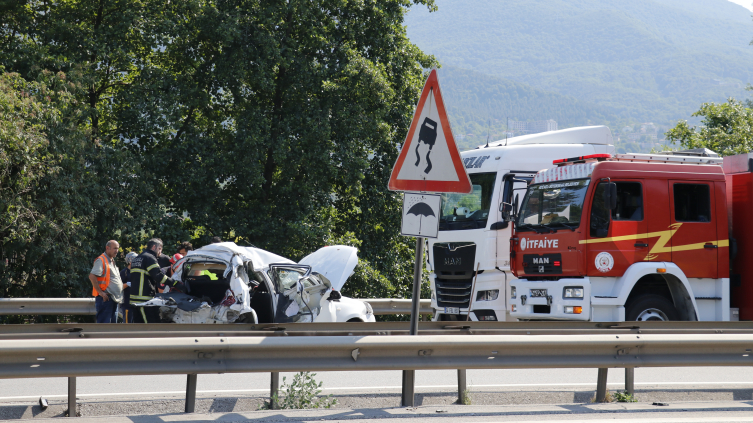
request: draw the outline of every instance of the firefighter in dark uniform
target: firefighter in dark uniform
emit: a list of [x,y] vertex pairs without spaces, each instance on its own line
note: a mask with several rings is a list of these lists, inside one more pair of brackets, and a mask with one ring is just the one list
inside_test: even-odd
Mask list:
[[[138,303],[150,300],[155,297],[158,292],[157,286],[163,283],[170,287],[174,287],[185,291],[183,283],[179,281],[176,281],[162,273],[157,259],[162,251],[163,244],[161,240],[157,238],[153,238],[148,241],[146,249],[142,253],[132,260],[129,278],[131,286],[130,300],[131,304]],[[159,307],[134,307],[134,323],[160,323]]]

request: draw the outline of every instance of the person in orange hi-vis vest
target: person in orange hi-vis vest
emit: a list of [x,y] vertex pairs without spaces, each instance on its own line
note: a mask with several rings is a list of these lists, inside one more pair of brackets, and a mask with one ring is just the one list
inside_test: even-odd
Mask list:
[[96,312],[96,317],[97,323],[115,323],[118,304],[122,302],[122,297],[123,285],[120,277],[120,273],[114,262],[114,258],[117,254],[119,250],[119,243],[114,240],[109,240],[106,245],[105,252],[95,259],[89,278],[93,287],[92,294],[95,298]]

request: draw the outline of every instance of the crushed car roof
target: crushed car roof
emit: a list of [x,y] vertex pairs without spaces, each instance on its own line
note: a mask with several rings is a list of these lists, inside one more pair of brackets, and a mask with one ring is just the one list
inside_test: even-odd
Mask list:
[[252,263],[254,270],[262,270],[269,267],[270,264],[279,263],[285,263],[294,264],[295,262],[283,257],[259,248],[249,247],[241,247],[232,242],[222,242],[208,245],[196,250],[189,251],[185,258],[189,259],[196,257],[201,257],[217,259],[230,264],[234,257],[238,257],[243,263],[249,261]]
[[[259,248],[251,247],[241,247],[232,242],[225,242],[208,245],[196,250],[189,251],[184,260],[193,261],[194,258],[213,259],[229,264],[235,262],[233,266],[229,266],[225,276],[230,272],[230,268],[251,260],[254,270],[265,270],[272,264],[296,264],[291,260]],[[340,291],[348,278],[352,275],[355,268],[358,263],[357,251],[355,247],[336,245],[322,248],[302,259],[299,264],[310,266],[313,271],[323,275],[329,280],[334,290]]]

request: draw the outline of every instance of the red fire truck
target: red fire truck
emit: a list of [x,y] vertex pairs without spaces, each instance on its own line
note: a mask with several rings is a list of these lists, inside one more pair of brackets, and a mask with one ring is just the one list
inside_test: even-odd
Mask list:
[[512,271],[518,279],[511,288],[510,315],[515,318],[529,320],[643,321],[648,320],[726,321],[739,309],[740,319],[753,320],[753,272],[745,272],[746,262],[753,254],[753,153],[719,159],[713,154],[690,152],[676,155],[631,154],[611,156],[603,154],[555,160],[556,167],[538,172],[528,188],[517,213],[509,217],[515,224],[510,246]]

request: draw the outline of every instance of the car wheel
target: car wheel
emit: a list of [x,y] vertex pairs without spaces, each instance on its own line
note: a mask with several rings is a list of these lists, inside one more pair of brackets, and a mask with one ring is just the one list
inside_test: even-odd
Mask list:
[[363,322],[363,320],[359,318],[352,318],[348,320],[346,321],[348,322]]
[[679,314],[672,301],[662,296],[654,294],[644,294],[633,299],[626,305],[626,321],[675,321],[679,320]]

